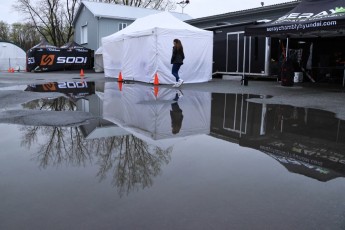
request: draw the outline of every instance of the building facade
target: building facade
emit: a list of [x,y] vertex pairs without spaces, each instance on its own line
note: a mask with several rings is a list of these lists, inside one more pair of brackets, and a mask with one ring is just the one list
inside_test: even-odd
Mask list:
[[[96,2],[82,1],[76,15],[75,19],[73,23],[75,32],[74,40],[85,47],[96,51],[101,45],[101,38],[110,35],[123,29],[129,25],[138,18],[161,12],[162,11],[151,9],[134,7],[115,4]],[[192,18],[189,15],[175,12],[170,12],[176,17],[184,21]]]

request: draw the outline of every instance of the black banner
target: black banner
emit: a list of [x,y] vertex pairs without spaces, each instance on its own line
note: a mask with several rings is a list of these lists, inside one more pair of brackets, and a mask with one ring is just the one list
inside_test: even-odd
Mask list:
[[343,30],[345,25],[345,2],[342,0],[326,0],[322,1],[318,0],[304,0],[291,11],[274,21],[254,26],[249,26],[245,28],[245,36],[263,36],[296,35],[300,36],[307,35],[314,32],[320,35],[320,31],[324,31],[322,35],[327,36],[327,32],[334,31]]
[[84,48],[69,49],[63,48],[33,48],[28,51],[27,56],[27,71],[29,72],[33,71],[38,72],[48,71],[65,70],[93,69],[92,50]]

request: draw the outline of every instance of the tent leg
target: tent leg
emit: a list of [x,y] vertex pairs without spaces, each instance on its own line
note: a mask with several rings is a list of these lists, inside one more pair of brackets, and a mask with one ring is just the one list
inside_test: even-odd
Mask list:
[[[343,88],[345,85],[345,69],[344,67],[343,80]],[[344,66],[345,68],[345,63]]]
[[241,82],[241,85],[248,86],[248,80],[246,76],[245,75],[245,69],[246,53],[246,41],[247,37],[245,35],[244,37],[244,41],[243,56],[243,70]]
[[286,59],[288,59],[288,55],[289,43],[289,37],[287,37],[286,46]]

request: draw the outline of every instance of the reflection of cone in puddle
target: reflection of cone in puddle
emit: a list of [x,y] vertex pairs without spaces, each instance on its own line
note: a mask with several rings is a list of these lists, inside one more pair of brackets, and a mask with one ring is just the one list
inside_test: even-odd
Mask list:
[[84,72],[82,68],[80,71],[80,78],[82,83],[84,83]]
[[119,71],[118,82],[123,82],[122,73],[120,72]]
[[122,91],[122,85],[123,83],[119,81],[118,83],[118,87],[119,91]]
[[82,68],[80,71],[80,76],[83,77],[84,77],[84,70]]
[[154,77],[154,85],[159,85],[158,74],[157,72]]
[[154,95],[157,99],[158,96],[159,88],[158,86],[154,86]]

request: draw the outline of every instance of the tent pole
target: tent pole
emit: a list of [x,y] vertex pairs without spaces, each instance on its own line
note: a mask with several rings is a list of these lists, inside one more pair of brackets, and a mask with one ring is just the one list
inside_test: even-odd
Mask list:
[[287,37],[286,46],[286,59],[288,59],[288,55],[289,43],[289,37]]
[[243,70],[241,84],[244,84],[242,85],[247,86],[248,84],[248,80],[245,76],[245,69],[246,53],[246,42],[247,36],[244,36],[244,42],[243,57]]

